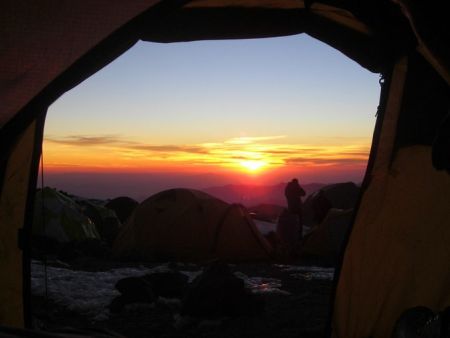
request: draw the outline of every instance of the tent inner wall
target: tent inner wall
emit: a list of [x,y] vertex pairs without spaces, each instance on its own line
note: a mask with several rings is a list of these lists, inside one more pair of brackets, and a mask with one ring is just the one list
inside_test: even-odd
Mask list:
[[41,148],[43,127],[42,118],[38,118],[29,125],[19,136],[16,143],[12,147],[9,158],[7,160],[0,197],[0,271],[5,272],[0,279],[0,321],[3,325],[18,327],[23,327],[26,316],[24,303],[30,299],[26,296],[29,292],[29,276],[24,275],[29,266],[27,259],[23,260],[27,255],[29,249],[26,242],[27,234],[26,215],[31,215],[27,202],[30,191],[35,189],[39,158]]
[[[433,167],[431,158],[432,148],[431,144],[443,114],[448,108],[448,94],[444,83],[422,59],[414,55],[400,61],[395,67],[382,126],[379,145],[368,187],[363,196],[347,247],[337,288],[333,319],[333,332],[335,337],[389,337],[396,321],[406,309],[421,305],[429,307],[434,311],[442,311],[444,307],[450,305],[450,292],[448,288],[450,281],[450,251],[447,246],[450,241],[450,211],[448,200],[450,193],[450,175]],[[424,99],[429,94],[431,101]],[[427,81],[418,83],[418,79]]]

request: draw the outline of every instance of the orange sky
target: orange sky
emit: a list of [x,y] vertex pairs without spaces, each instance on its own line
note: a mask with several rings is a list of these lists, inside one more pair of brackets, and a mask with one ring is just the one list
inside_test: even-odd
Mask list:
[[292,144],[286,141],[286,137],[281,135],[274,136],[238,137],[218,142],[191,144],[153,144],[135,141],[116,136],[94,136],[46,137],[44,144],[45,166],[47,172],[57,172],[68,171],[73,172],[84,171],[112,173],[117,172],[134,172],[139,173],[163,171],[168,172],[188,173],[203,172],[226,173],[236,176],[243,175],[260,176],[302,173],[321,173],[347,170],[348,172],[363,171],[367,162],[370,143],[370,139],[353,137],[345,138],[323,139],[320,143],[310,144]]

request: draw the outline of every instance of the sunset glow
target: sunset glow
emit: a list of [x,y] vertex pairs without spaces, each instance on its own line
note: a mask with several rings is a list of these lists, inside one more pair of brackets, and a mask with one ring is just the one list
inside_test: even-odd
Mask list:
[[256,172],[260,170],[268,164],[264,161],[260,160],[246,160],[240,162],[240,165],[246,169],[251,172]]
[[111,136],[96,137],[84,136],[75,136],[60,138],[53,138],[49,135],[44,141],[45,156],[45,165],[48,170],[79,170],[83,169],[113,171],[121,170],[151,171],[170,168],[185,171],[196,168],[228,169],[238,173],[244,169],[249,172],[255,172],[267,169],[282,168],[297,168],[324,167],[328,168],[360,166],[366,164],[369,148],[369,139],[355,138],[329,140],[329,144],[291,144],[282,142],[285,137],[275,136],[234,138],[220,142],[179,145],[150,144],[129,140],[123,137]]
[[80,194],[106,197],[116,194],[146,196],[164,189],[183,186],[198,189],[225,184],[278,184],[297,177],[303,182],[333,183],[343,181],[361,182],[367,163],[379,94],[379,75],[370,73],[337,51],[305,34],[278,38],[239,40],[209,41],[167,44],[139,42],[125,54],[64,95],[48,109],[43,148],[44,167],[48,184]]

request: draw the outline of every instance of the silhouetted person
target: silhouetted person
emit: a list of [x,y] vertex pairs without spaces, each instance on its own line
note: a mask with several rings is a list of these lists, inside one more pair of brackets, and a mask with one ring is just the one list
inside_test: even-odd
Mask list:
[[305,196],[305,192],[299,183],[297,179],[292,179],[287,185],[285,189],[285,196],[287,200],[288,210],[290,213],[298,215],[300,227],[303,224],[302,219],[302,201],[301,197]]
[[324,191],[320,190],[313,200],[313,206],[312,204],[314,214],[313,219],[313,220],[315,224],[319,224],[323,221],[332,205],[328,198],[325,195]]

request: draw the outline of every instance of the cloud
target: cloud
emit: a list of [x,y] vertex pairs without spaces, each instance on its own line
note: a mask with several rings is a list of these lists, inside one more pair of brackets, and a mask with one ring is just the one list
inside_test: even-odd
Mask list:
[[229,143],[230,144],[248,144],[258,142],[273,140],[285,138],[287,136],[282,135],[278,135],[276,136],[262,136],[256,137],[244,136],[230,139],[224,142],[225,144]]
[[171,145],[145,145],[141,144],[143,145],[138,145],[130,146],[128,147],[136,150],[140,150],[154,152],[163,152],[167,153],[174,152],[180,152],[200,154],[205,154],[209,153],[209,151],[203,147],[199,146]]
[[355,158],[309,158],[297,157],[295,158],[289,158],[285,160],[287,165],[336,165],[363,164],[367,163],[367,158],[366,160]]
[[[47,143],[74,147],[73,163],[77,163],[76,157],[80,158],[85,153],[90,153],[89,161],[97,161],[98,157],[109,155],[117,165],[125,161],[129,165],[151,165],[156,162],[170,164],[181,163],[187,166],[194,165],[210,165],[239,166],[243,161],[254,160],[262,160],[270,166],[301,166],[305,165],[312,166],[366,164],[369,151],[369,144],[362,142],[358,142],[350,138],[349,143],[344,145],[333,143],[327,145],[295,144],[279,143],[286,136],[275,136],[241,137],[229,139],[222,142],[193,144],[151,144],[133,141],[119,135],[90,136],[86,135],[72,135],[65,137],[56,137],[48,136],[44,139]],[[64,148],[64,153],[70,154],[71,149]]]
[[200,146],[178,145],[158,145],[146,144],[128,140],[118,135],[91,136],[79,135],[70,135],[72,136],[60,137],[45,136],[45,141],[48,142],[58,144],[74,146],[110,146],[112,147],[133,150],[168,153],[173,152],[200,153],[207,153],[209,152]]
[[63,137],[59,137],[46,136],[44,141],[60,144],[76,146],[96,146],[101,145],[116,144],[121,142],[120,136],[115,135],[93,136],[75,135]]

